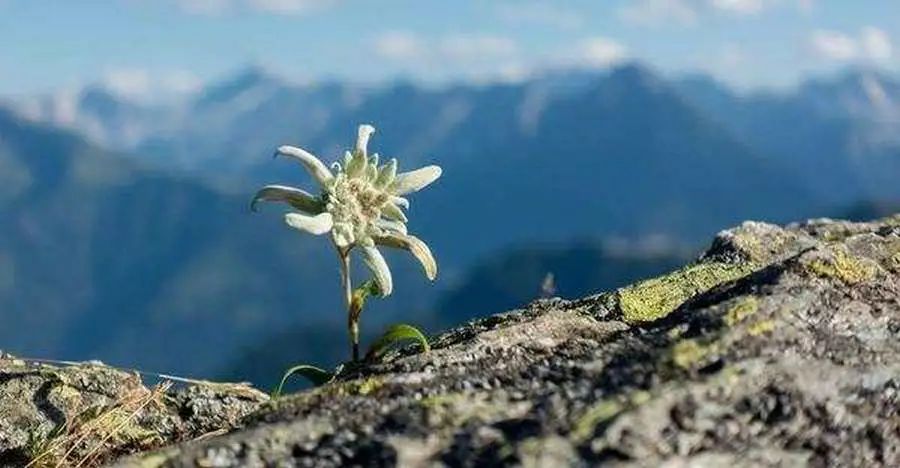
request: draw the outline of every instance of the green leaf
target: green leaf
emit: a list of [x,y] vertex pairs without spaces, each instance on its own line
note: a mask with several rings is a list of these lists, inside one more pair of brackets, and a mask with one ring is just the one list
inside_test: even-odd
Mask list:
[[285,373],[276,389],[272,393],[272,398],[277,398],[281,396],[283,387],[289,377],[294,374],[304,377],[316,386],[320,386],[328,383],[334,379],[335,374],[311,365],[298,365],[288,369]]
[[424,334],[416,328],[410,325],[404,324],[397,324],[392,326],[371,345],[366,355],[367,360],[372,361],[377,359],[384,355],[384,353],[392,347],[404,341],[413,340],[418,342],[425,353],[431,350],[428,341]]

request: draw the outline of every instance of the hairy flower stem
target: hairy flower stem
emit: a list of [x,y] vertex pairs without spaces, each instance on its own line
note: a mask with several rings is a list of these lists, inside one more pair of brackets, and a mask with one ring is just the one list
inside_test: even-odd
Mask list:
[[344,290],[345,300],[345,306],[347,310],[348,318],[348,330],[350,335],[352,351],[352,361],[359,361],[359,316],[361,315],[353,310],[352,301],[352,297],[353,293],[350,275],[350,249],[344,248],[338,248],[338,255],[340,259],[342,285]]

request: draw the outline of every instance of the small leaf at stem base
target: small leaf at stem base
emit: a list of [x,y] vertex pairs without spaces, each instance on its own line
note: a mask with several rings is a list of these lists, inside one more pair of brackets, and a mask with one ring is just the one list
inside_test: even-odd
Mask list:
[[311,365],[297,365],[287,370],[283,376],[280,383],[272,393],[272,398],[277,398],[281,396],[283,387],[289,377],[294,374],[304,377],[316,386],[320,386],[328,383],[334,379],[335,374]]
[[366,355],[366,360],[373,361],[378,359],[383,356],[385,352],[398,343],[409,340],[413,340],[419,343],[424,352],[428,352],[430,349],[427,339],[423,333],[413,326],[406,324],[397,324],[392,326],[371,345]]

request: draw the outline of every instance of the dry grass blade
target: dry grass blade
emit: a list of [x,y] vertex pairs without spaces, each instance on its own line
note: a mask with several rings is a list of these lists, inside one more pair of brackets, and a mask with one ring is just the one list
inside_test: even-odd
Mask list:
[[140,401],[138,406],[130,412],[125,419],[118,424],[115,428],[107,433],[74,467],[86,466],[86,462],[93,459],[97,456],[108,440],[121,431],[124,426],[132,421],[146,407],[153,402],[157,402],[160,397],[172,386],[172,382],[163,382],[155,387],[147,396]]
[[[138,387],[101,409],[88,408],[64,423],[55,433],[59,434],[51,437],[52,442],[30,461],[25,468],[50,466],[61,467],[68,466],[83,467],[99,461],[109,440],[118,435],[151,403],[158,402],[160,397],[172,386],[171,381],[158,384],[152,391],[142,387]],[[72,459],[87,440],[93,438],[99,439],[86,448],[87,453],[74,464]]]

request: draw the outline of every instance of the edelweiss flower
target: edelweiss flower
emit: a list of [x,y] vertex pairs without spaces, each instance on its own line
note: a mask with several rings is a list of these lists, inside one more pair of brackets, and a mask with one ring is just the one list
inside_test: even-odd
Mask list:
[[353,248],[358,247],[366,264],[371,271],[382,296],[392,293],[392,277],[384,258],[376,246],[384,246],[408,250],[419,260],[429,280],[434,280],[437,274],[437,265],[427,245],[419,239],[407,233],[407,218],[402,209],[409,207],[409,201],[401,196],[420,190],[440,177],[442,168],[433,165],[409,172],[397,174],[397,162],[394,158],[379,167],[377,153],[369,157],[367,153],[368,141],[375,130],[371,125],[360,125],[355,150],[346,152],[342,163],[335,162],[330,169],[317,157],[303,149],[291,146],[280,146],[274,155],[290,157],[302,163],[321,188],[319,196],[315,196],[301,189],[279,185],[267,185],[257,193],[250,206],[253,210],[259,201],[274,201],[285,202],[301,212],[285,214],[285,221],[291,227],[316,235],[329,234],[343,259]]

